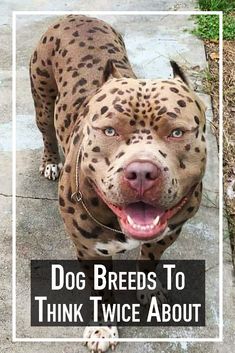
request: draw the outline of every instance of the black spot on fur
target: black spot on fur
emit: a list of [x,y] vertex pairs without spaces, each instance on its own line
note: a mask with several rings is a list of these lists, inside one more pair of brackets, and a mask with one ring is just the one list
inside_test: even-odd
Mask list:
[[39,68],[37,68],[36,71],[39,76],[43,76],[44,77],[49,78],[50,76],[47,70],[42,70]]
[[187,208],[187,210],[190,214],[194,209],[194,207],[191,207]]
[[93,197],[92,199],[91,197],[91,203],[94,207],[98,207],[99,205],[99,199],[97,197]]
[[93,148],[92,151],[95,152],[100,152],[100,147],[97,146]]
[[87,220],[88,218],[87,214],[81,214],[80,217],[82,220]]
[[65,202],[63,198],[61,197],[59,197],[59,202],[60,206],[64,207],[65,206]]
[[101,114],[103,114],[108,111],[108,107],[107,106],[103,106],[101,109]]
[[186,104],[184,100],[178,100],[177,103],[180,107],[186,107]]
[[165,107],[161,108],[158,112],[158,115],[161,115],[167,112],[167,108]]
[[177,118],[177,115],[175,113],[171,112],[167,112],[167,115],[171,117],[172,118]]
[[165,153],[160,150],[159,149],[159,153],[165,158],[167,157],[167,154]]
[[33,56],[32,62],[33,64],[36,63],[37,59],[37,52],[35,49]]
[[114,106],[114,110],[115,109],[119,112],[124,112],[124,110],[121,105],[115,104]]
[[116,233],[115,236],[115,240],[116,240],[120,242],[125,243],[127,240],[125,235],[120,233]]
[[86,84],[87,82],[87,80],[83,78],[81,78],[78,82],[80,86],[81,84],[81,86]]
[[200,122],[198,116],[194,116],[194,119],[197,125],[199,125]]
[[79,36],[79,32],[77,31],[76,31],[72,34],[74,37],[78,37]]
[[99,252],[105,255],[108,255],[109,254],[107,250],[105,249],[97,249]]
[[179,90],[178,89],[174,87],[170,87],[170,90],[175,93],[179,93]]
[[106,96],[106,94],[104,94],[100,96],[95,100],[98,102],[102,101]]
[[65,167],[65,172],[70,173],[71,171],[71,166],[67,164]]
[[76,145],[79,140],[79,135],[76,135],[73,140],[73,144]]
[[72,207],[68,207],[67,212],[71,214],[74,214],[75,213],[75,209]]
[[149,253],[148,255],[150,259],[150,260],[154,260],[155,258],[153,254],[154,253]]
[[86,230],[80,227],[76,221],[76,220],[73,219],[73,226],[79,231],[82,236],[88,239],[93,239],[91,238],[96,239],[99,235],[99,233],[95,233],[93,230],[90,232],[86,231]]

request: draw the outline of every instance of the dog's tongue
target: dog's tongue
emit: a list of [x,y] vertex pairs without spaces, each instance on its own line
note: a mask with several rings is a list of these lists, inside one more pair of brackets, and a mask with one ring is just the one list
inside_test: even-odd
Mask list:
[[160,216],[165,212],[159,208],[155,207],[152,206],[143,202],[136,202],[138,203],[129,204],[124,210],[127,216],[131,217],[135,224],[144,225],[152,224],[155,219],[158,216]]

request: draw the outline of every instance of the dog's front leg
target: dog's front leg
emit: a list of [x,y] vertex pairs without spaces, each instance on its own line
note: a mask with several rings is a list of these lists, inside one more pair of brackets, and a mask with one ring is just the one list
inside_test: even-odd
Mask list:
[[[142,260],[154,261],[158,261],[161,257],[164,252],[178,237],[180,233],[181,228],[174,232],[169,235],[167,235],[164,239],[154,243],[145,243],[141,246],[139,260],[140,261],[137,266],[139,271],[144,270],[146,273],[146,266],[144,266]],[[167,291],[163,287],[159,279],[157,277],[156,281],[158,285],[154,291],[148,289],[138,290],[137,293],[137,299],[142,305],[146,305],[150,303],[153,296],[155,296],[159,304],[166,303],[167,301]],[[151,269],[154,270],[156,269]]]
[[[99,323],[95,326],[87,326],[84,331],[83,338],[90,340],[83,343],[85,344],[92,353],[101,353],[106,352],[110,347],[112,351],[115,349],[117,344],[116,340],[118,337],[118,330],[116,326],[106,325],[105,327],[102,323],[102,312],[98,312]],[[79,258],[79,249],[78,251],[78,260],[80,264],[82,270],[85,274],[87,279],[89,280],[89,284],[93,292],[91,295],[102,296],[102,301],[106,303],[110,303],[114,300],[111,292],[107,290],[99,291],[93,291],[94,273],[93,266]],[[93,258],[95,257],[90,257],[85,259],[94,261],[98,263],[104,261],[111,260],[113,259],[108,257],[101,258],[103,257]],[[107,341],[102,340],[98,341],[97,339],[107,339]]]

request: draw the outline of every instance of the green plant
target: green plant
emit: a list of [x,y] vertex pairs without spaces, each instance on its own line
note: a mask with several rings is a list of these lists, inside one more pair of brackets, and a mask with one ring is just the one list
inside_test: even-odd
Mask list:
[[217,40],[219,37],[219,16],[217,15],[197,15],[196,18],[197,28],[192,31],[193,33],[203,39],[212,39]]
[[230,12],[234,10],[235,10],[235,4],[234,0],[199,0],[199,6],[201,10],[208,11],[217,11]]
[[224,17],[223,35],[223,38],[227,40],[231,40],[235,39],[235,17],[229,15]]
[[208,82],[212,81],[213,78],[210,72],[209,68],[207,68],[203,71],[202,75],[203,73],[203,77],[206,81],[210,81]]
[[[218,40],[219,38],[219,16],[217,15],[197,15],[196,18],[197,28],[192,31],[192,33],[193,33],[201,38],[206,40],[207,39]],[[231,15],[225,15],[223,19],[223,39],[227,40],[231,40],[235,39],[235,17]],[[220,0],[216,0],[214,1],[218,1]]]

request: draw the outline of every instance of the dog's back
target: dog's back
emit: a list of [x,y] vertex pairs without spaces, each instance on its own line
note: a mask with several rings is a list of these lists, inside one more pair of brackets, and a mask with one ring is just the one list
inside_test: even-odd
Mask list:
[[107,67],[107,62],[111,60],[124,76],[135,77],[127,57],[124,43],[121,36],[111,26],[100,20],[78,15],[79,16],[70,15],[59,21],[50,27],[42,37],[30,60],[30,71],[32,92],[35,104],[37,124],[44,137],[44,152],[40,169],[41,173],[50,178],[55,179],[58,177],[60,168],[57,144],[57,138],[59,141],[66,155],[71,132],[74,124],[77,120],[80,108],[87,97],[97,90],[103,83]]

